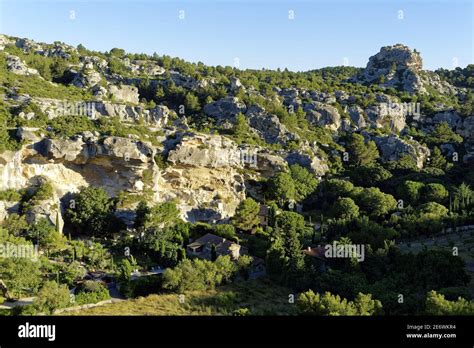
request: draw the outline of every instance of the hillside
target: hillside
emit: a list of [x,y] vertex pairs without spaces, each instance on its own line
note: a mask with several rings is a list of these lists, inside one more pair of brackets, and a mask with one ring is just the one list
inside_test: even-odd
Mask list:
[[[197,291],[196,299],[221,296],[214,286],[247,281],[257,273],[296,293],[330,292],[355,303],[346,313],[361,314],[359,293],[373,295],[371,314],[379,313],[377,300],[387,314],[427,313],[426,300],[429,290],[454,302],[460,296],[469,300],[474,296],[463,257],[449,250],[426,250],[410,255],[396,245],[421,238],[434,238],[461,227],[471,233],[474,222],[474,95],[472,65],[454,70],[424,71],[422,53],[401,44],[383,47],[369,59],[365,69],[341,66],[301,72],[241,69],[190,63],[167,56],[128,53],[118,47],[101,53],[59,42],[49,44],[0,34],[0,242],[18,245],[39,245],[39,264],[25,259],[24,271],[17,269],[11,258],[0,260],[3,281],[14,295],[35,294],[51,279],[71,290],[83,281],[87,272],[102,271],[117,278],[126,297],[138,295],[129,277],[136,270],[167,269],[161,281],[151,287],[174,292]],[[321,256],[320,249],[335,244],[363,247],[360,263],[353,254],[340,257]],[[109,306],[113,311],[135,314],[128,306],[147,306],[145,298]],[[231,314],[227,310],[205,305],[186,309],[193,314]],[[174,307],[137,310],[137,314],[188,314]],[[201,247],[209,249],[204,262],[193,257]],[[172,295],[152,295],[149,301],[160,303]],[[399,307],[397,299],[401,293],[407,299]],[[236,290],[240,295],[247,291],[244,285]],[[99,308],[89,314],[107,314]],[[256,313],[265,310],[254,303]]]

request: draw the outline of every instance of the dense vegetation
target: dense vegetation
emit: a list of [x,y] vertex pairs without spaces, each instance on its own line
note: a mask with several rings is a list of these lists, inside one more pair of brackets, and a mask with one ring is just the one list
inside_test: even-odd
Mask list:
[[[10,189],[0,192],[0,202],[19,206],[0,223],[0,244],[39,246],[38,260],[18,257],[0,258],[1,279],[6,283],[12,297],[35,296],[34,304],[17,310],[21,314],[47,313],[76,304],[97,303],[110,297],[103,283],[83,279],[88,272],[102,271],[114,277],[122,294],[130,298],[154,294],[148,300],[143,298],[84,312],[92,314],[126,313],[155,314],[220,314],[233,315],[266,314],[343,315],[473,314],[473,287],[465,262],[472,260],[472,246],[460,253],[461,244],[472,245],[472,235],[462,240],[442,242],[450,229],[474,224],[474,178],[472,167],[462,161],[467,140],[446,121],[422,128],[407,127],[399,136],[408,144],[420,143],[431,152],[422,169],[411,154],[384,161],[374,137],[397,133],[387,127],[361,131],[341,130],[336,134],[327,128],[312,124],[301,106],[293,110],[283,103],[276,90],[291,87],[331,94],[341,90],[353,97],[345,103],[330,101],[344,119],[349,119],[345,106],[374,106],[381,92],[399,102],[421,103],[423,116],[435,115],[440,104],[457,112],[461,120],[474,112],[472,68],[436,71],[441,78],[467,90],[457,95],[447,95],[434,91],[410,94],[399,88],[383,88],[377,84],[365,85],[349,81],[360,69],[348,67],[327,68],[305,72],[246,70],[223,66],[211,67],[160,55],[128,54],[117,48],[105,53],[90,51],[80,45],[77,49],[80,56],[95,56],[105,60],[109,67],[100,75],[116,74],[135,79],[142,107],[151,109],[160,104],[173,109],[167,131],[168,140],[175,140],[171,124],[182,116],[190,126],[189,131],[223,135],[242,145],[256,145],[272,154],[290,153],[315,157],[308,144],[317,145],[316,153],[330,168],[322,178],[303,164],[292,164],[265,177],[244,169],[246,194],[232,218],[213,223],[182,221],[177,200],[153,204],[149,189],[137,194],[123,191],[112,196],[102,187],[85,187],[60,199],[47,179],[20,191]],[[140,120],[135,123],[121,122],[118,118],[65,115],[51,119],[34,101],[18,102],[0,100],[0,152],[19,149],[22,145],[15,133],[17,127],[35,127],[47,137],[71,138],[85,131],[97,132],[99,140],[106,136],[134,137],[158,147],[165,132],[153,129]],[[68,69],[78,65],[80,57],[74,54],[67,59],[43,56],[8,46],[0,55],[0,83],[3,93],[28,94],[33,97],[75,100],[94,100],[91,91],[71,86]],[[248,106],[260,106],[296,136],[292,141],[270,144],[253,132],[246,116],[240,112],[231,127],[224,127],[202,111],[206,105],[229,95],[228,86],[235,77],[245,86],[231,93]],[[229,256],[217,256],[214,245],[211,260],[202,260],[186,254],[187,243],[210,233],[248,248],[248,254],[263,260],[266,268],[265,280],[249,281],[253,258],[246,255],[234,260]],[[349,247],[364,246],[364,255],[329,257],[310,254],[320,246]],[[6,69],[6,53],[17,55],[41,76],[14,75]],[[165,69],[164,74],[152,78],[141,72],[133,76],[125,61],[144,60]],[[200,82],[214,80],[192,88],[185,88],[173,82],[171,72],[176,72]],[[32,219],[34,212],[54,200],[56,216]],[[134,226],[127,226],[115,213],[126,207],[134,216]],[[153,158],[163,172],[170,165],[164,151]],[[137,270],[148,271],[159,266],[163,274],[133,278]],[[66,236],[59,233],[59,204],[63,204]],[[421,240],[433,240],[434,247],[411,250]],[[260,214],[262,206],[268,209],[268,223],[262,223]],[[177,295],[189,295],[189,299],[181,304]],[[144,171],[143,182],[150,181],[150,172]],[[142,304],[145,309],[131,309],[132,304]],[[75,288],[73,302],[68,291]],[[183,105],[186,112],[185,117],[179,111]],[[30,120],[23,115],[34,113]]]

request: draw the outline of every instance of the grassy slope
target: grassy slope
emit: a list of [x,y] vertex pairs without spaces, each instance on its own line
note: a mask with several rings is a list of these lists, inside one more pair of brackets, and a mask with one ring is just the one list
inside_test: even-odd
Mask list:
[[180,304],[177,294],[157,294],[84,310],[64,313],[66,315],[179,315],[229,315],[238,308],[248,308],[253,315],[289,315],[296,314],[295,304],[288,303],[288,296],[291,292],[290,290],[276,285],[266,280],[256,280],[223,286],[215,290],[185,292],[185,302]]

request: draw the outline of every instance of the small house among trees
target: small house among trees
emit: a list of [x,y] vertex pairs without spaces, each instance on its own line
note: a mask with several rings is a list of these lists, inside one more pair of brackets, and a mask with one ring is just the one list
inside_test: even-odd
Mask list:
[[186,249],[188,256],[195,256],[199,258],[210,260],[214,259],[220,256],[229,255],[236,261],[241,255],[247,254],[247,249],[236,243],[221,237],[209,233],[187,245],[187,249]]

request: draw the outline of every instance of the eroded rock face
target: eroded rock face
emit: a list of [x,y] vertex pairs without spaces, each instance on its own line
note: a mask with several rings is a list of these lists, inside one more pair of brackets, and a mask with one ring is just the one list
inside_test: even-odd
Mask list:
[[393,135],[386,136],[381,136],[373,138],[380,152],[382,162],[392,161],[396,161],[403,157],[407,155],[412,157],[415,161],[418,168],[422,168],[425,161],[430,154],[429,149],[425,146],[420,144],[414,140],[408,141],[402,139],[397,136]]
[[106,72],[106,70],[108,66],[108,62],[104,59],[97,56],[83,56],[81,57],[82,67],[86,67],[89,69],[95,69],[101,72]]
[[93,69],[92,63],[91,63],[83,65],[84,66],[79,73],[77,73],[71,82],[71,84],[77,87],[82,88],[88,89],[93,87],[100,83],[102,79],[101,74],[97,71]]
[[426,87],[431,87],[443,94],[451,94],[456,93],[456,88],[444,81],[435,73],[423,70],[422,58],[418,52],[404,45],[397,44],[395,45],[382,47],[379,53],[369,58],[369,61],[364,71],[351,79],[352,81],[357,82],[373,84],[377,84],[384,87],[392,87],[397,89],[401,89],[410,93],[428,93]]
[[175,149],[169,151],[168,156],[168,161],[175,164],[206,167],[210,168],[231,167],[242,168],[241,153],[236,144],[232,141],[226,138],[220,136],[204,135],[194,135],[184,137]]
[[230,78],[230,90],[232,91],[236,91],[240,89],[241,88],[245,89],[245,88],[239,79],[233,76],[231,77]]
[[61,203],[59,199],[56,194],[50,199],[44,200],[33,206],[28,209],[25,214],[26,222],[31,225],[35,224],[42,219],[46,219],[51,225],[55,225],[58,232],[62,233],[64,225],[64,221],[62,215],[61,207]]
[[147,124],[159,128],[166,126],[172,113],[165,105],[158,105],[151,109],[146,109],[141,106],[135,106],[124,104],[101,101],[81,102],[73,103],[55,99],[41,98],[34,98],[33,100],[46,115],[51,119],[65,115],[79,115],[86,116],[92,119],[97,119],[103,116],[116,117],[125,122],[136,122],[142,119]]
[[9,214],[18,214],[20,210],[20,203],[18,202],[4,201],[0,200],[0,223],[7,218]]
[[417,73],[422,70],[422,59],[418,52],[412,51],[409,47],[399,44],[395,45],[382,47],[379,53],[369,58],[369,61],[363,74],[360,79],[366,82],[373,83],[378,83],[386,87],[396,87],[402,85],[404,90],[413,93],[423,88],[421,80]]
[[173,164],[160,173],[154,189],[157,193],[158,200],[163,201],[176,198],[184,219],[191,221],[199,220],[210,221],[229,218],[233,215],[238,204],[245,198],[244,179],[237,169],[243,168],[240,150],[234,142],[226,138],[215,135],[189,134],[181,138],[168,153],[168,161]]
[[445,122],[453,129],[457,129],[458,127],[462,126],[463,123],[461,117],[456,112],[450,111],[445,111],[443,112],[437,113],[433,118],[433,122],[436,124],[440,123]]
[[16,43],[15,42],[15,41],[6,36],[2,34],[0,34],[0,50],[4,50],[5,46]]
[[287,154],[285,158],[289,165],[298,164],[308,169],[313,172],[316,176],[321,177],[325,175],[329,170],[329,168],[326,162],[320,158],[314,155],[312,156],[308,155],[308,153],[303,151],[294,151]]
[[100,141],[85,142],[80,136],[75,139],[45,139],[40,142],[16,152],[4,152],[0,154],[0,190],[11,189],[19,189],[29,186],[34,178],[41,177],[50,182],[59,198],[70,192],[76,192],[81,186],[102,186],[109,194],[114,195],[123,190],[133,192],[140,188],[135,184],[142,179],[144,170],[152,170],[154,166],[154,149],[147,144],[133,139],[114,137],[108,137]]
[[260,174],[264,177],[268,178],[273,176],[279,172],[286,170],[288,166],[287,162],[281,157],[270,153],[267,151],[257,151],[257,167]]
[[109,92],[116,101],[130,103],[134,104],[138,104],[139,100],[138,88],[134,86],[126,85],[109,85],[108,88]]
[[460,125],[457,131],[460,135],[464,137],[465,141],[464,144],[466,152],[462,160],[466,163],[474,163],[474,114],[473,116],[466,117],[463,122],[461,127]]
[[7,56],[7,69],[13,73],[19,75],[25,75],[29,76],[34,75],[39,76],[39,74],[37,70],[32,68],[29,68],[19,57],[9,54]]
[[351,119],[354,125],[356,130],[358,130],[366,127],[366,123],[364,115],[364,112],[362,108],[356,105],[355,105],[348,107],[348,112]]
[[295,140],[299,137],[295,134],[291,133],[280,121],[277,116],[267,113],[264,108],[256,105],[253,105],[248,108],[246,115],[250,126],[257,131],[258,135],[262,137],[266,142],[271,144],[275,143],[279,143],[284,144],[291,140]]
[[61,42],[55,42],[52,44],[38,43],[32,40],[25,38],[16,38],[15,43],[16,47],[21,48],[26,53],[33,52],[33,53],[48,57],[56,57],[64,59],[69,59],[73,53],[77,53],[77,49],[74,47]]
[[245,188],[243,176],[237,172],[237,170],[231,167],[211,168],[199,166],[187,166],[177,165],[166,169],[161,173],[155,187],[158,196],[160,201],[166,201],[174,199],[178,199],[178,206],[184,219],[190,221],[207,221],[212,222],[215,220],[226,219],[233,216],[238,205],[245,197]]
[[334,131],[338,130],[341,125],[341,117],[337,109],[330,105],[325,104],[318,102],[312,102],[314,103],[309,103],[304,106],[304,110],[306,113],[308,120],[313,124],[326,127]]
[[365,111],[367,115],[370,122],[377,128],[382,128],[386,127],[391,130],[398,132],[405,128],[406,124],[406,114],[407,110],[402,106],[405,104],[399,103],[380,103],[376,105],[368,107]]
[[238,113],[245,113],[246,107],[238,98],[234,97],[226,97],[204,106],[203,110],[208,116],[212,117],[218,121],[218,123],[227,120],[231,122],[235,122],[235,118]]

